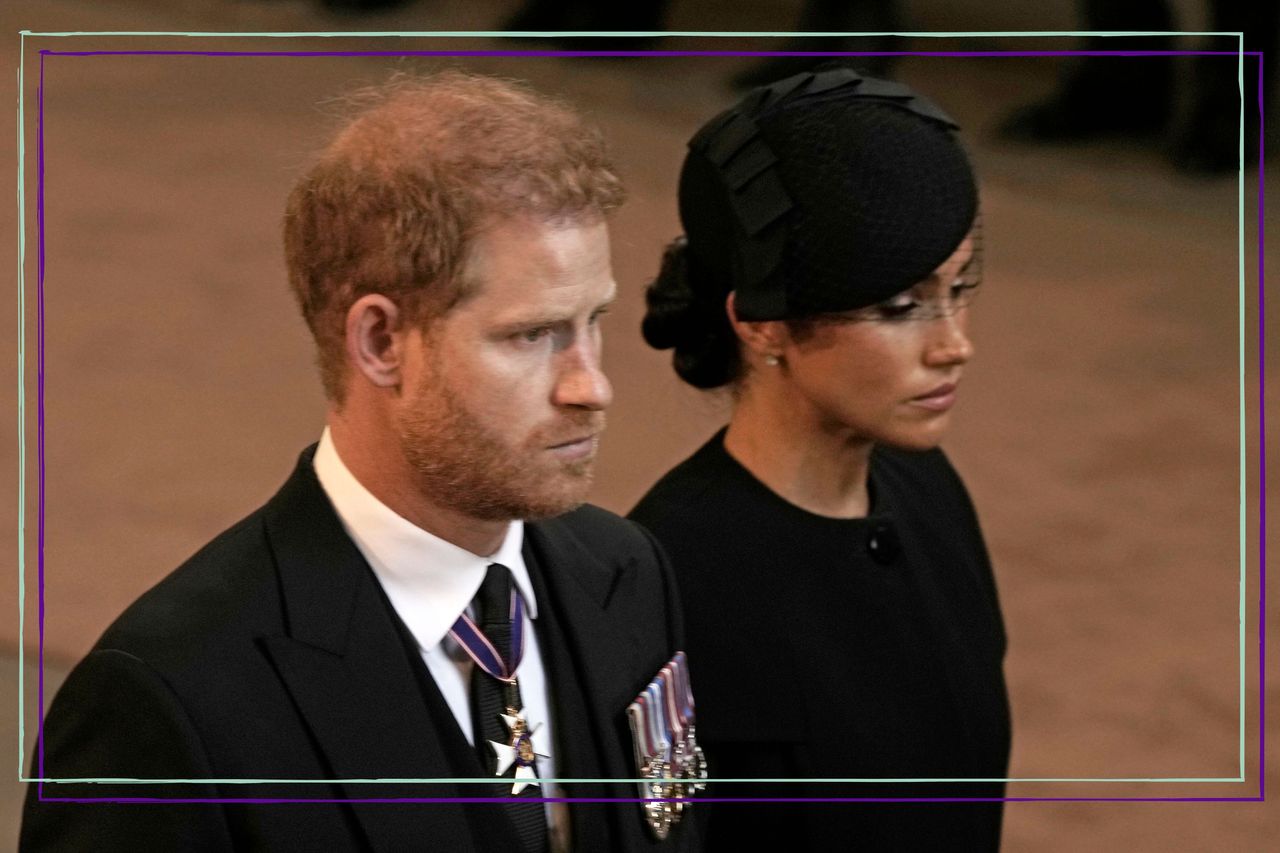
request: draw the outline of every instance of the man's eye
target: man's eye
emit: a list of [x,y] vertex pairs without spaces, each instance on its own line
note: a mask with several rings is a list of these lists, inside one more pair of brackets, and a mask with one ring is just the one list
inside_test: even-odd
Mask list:
[[517,338],[522,341],[528,343],[536,343],[549,335],[551,330],[549,326],[542,326],[525,330],[517,334]]

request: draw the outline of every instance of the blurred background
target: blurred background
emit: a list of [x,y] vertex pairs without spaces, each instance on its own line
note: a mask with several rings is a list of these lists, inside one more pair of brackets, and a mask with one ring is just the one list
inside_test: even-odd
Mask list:
[[[1104,29],[1224,29],[1237,7],[1196,1],[1131,5],[1135,19],[1100,19],[1096,3],[871,2],[671,0],[611,13],[573,0],[326,0],[6,0],[0,58],[14,103],[19,62],[25,62],[25,127],[0,141],[10,165],[26,146],[26,207],[1,206],[3,264],[17,269],[19,227],[28,241],[23,312],[16,277],[0,308],[1,345],[14,354],[18,329],[26,332],[25,370],[10,360],[0,399],[8,424],[0,450],[13,484],[25,462],[25,491],[4,489],[0,548],[21,558],[0,594],[2,612],[18,614],[21,561],[26,620],[0,619],[0,752],[10,769],[0,787],[0,848],[15,840],[39,698],[37,565],[43,538],[44,699],[124,607],[210,538],[268,499],[321,429],[324,407],[308,337],[286,286],[279,234],[283,200],[296,174],[337,125],[326,99],[401,70],[455,66],[527,80],[578,105],[605,129],[632,196],[613,221],[614,265],[622,296],[606,324],[606,364],[617,393],[592,501],[624,513],[658,476],[697,447],[726,419],[727,401],[686,388],[638,335],[643,289],[679,226],[673,196],[686,139],[748,82],[792,68],[749,57],[380,57],[46,56],[44,64],[43,496],[37,440],[36,84],[43,50],[427,51],[564,49],[741,50],[817,49],[935,51],[1236,47],[1235,39],[1089,40],[1074,37],[831,39],[690,36],[644,39],[373,37],[318,38],[28,37],[24,56],[17,31],[260,32],[566,30],[975,32]],[[1010,638],[1007,668],[1014,714],[1013,778],[1010,789],[1010,795],[1037,797],[1246,797],[1258,795],[1259,421],[1278,412],[1259,392],[1259,336],[1275,341],[1275,306],[1258,316],[1258,168],[1236,174],[1238,103],[1235,58],[965,58],[913,55],[867,63],[925,92],[960,122],[983,183],[985,287],[970,316],[977,351],[945,447],[974,494],[994,560]],[[1006,850],[1266,850],[1278,823],[1261,803],[1010,803]],[[1257,45],[1275,46],[1275,17],[1240,18]],[[1246,104],[1256,102],[1256,63],[1245,63]],[[1238,778],[1244,761],[1246,783],[1133,780]],[[1275,225],[1268,227],[1267,267],[1275,269]],[[1251,117],[1245,144],[1256,162],[1257,132]],[[16,168],[0,178],[15,199]],[[1242,516],[1241,445],[1247,454]],[[1274,344],[1262,359],[1275,377]]]

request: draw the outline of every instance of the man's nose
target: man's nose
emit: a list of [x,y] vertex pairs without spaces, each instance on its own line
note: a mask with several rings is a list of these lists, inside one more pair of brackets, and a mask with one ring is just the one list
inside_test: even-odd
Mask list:
[[612,402],[612,386],[602,369],[599,344],[594,342],[584,342],[565,351],[561,355],[564,360],[561,373],[555,386],[553,402],[558,406],[581,408],[594,411],[605,409]]

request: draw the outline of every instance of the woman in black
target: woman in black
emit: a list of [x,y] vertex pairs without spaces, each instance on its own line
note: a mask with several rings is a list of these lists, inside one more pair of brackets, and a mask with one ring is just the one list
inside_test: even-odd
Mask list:
[[659,277],[647,291],[646,341],[673,350],[675,371],[698,388],[730,387],[734,406],[728,426],[656,484],[630,515],[654,532],[673,560],[686,610],[687,643],[697,705],[697,730],[713,779],[888,780],[871,782],[714,783],[707,797],[988,798],[974,803],[703,804],[708,850],[996,850],[1009,747],[1009,718],[1002,668],[1005,639],[992,573],[974,510],[959,478],[938,448],[972,348],[966,333],[967,306],[980,280],[976,182],[951,122],[937,107],[900,85],[837,69],[797,76],[752,93],[695,134],[682,173],[678,200],[686,235],[669,246]]

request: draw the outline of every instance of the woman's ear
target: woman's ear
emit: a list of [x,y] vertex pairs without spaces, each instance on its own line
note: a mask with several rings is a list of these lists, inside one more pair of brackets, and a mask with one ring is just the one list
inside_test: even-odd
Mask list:
[[743,321],[737,316],[734,292],[730,292],[726,299],[725,308],[731,325],[739,339],[744,344],[743,357],[754,366],[760,366],[756,362],[771,366],[777,366],[782,359],[785,346],[789,339],[785,321]]
[[403,336],[404,314],[392,300],[380,294],[368,294],[358,299],[346,313],[345,340],[347,356],[355,372],[377,387],[388,388],[397,386],[402,382]]

